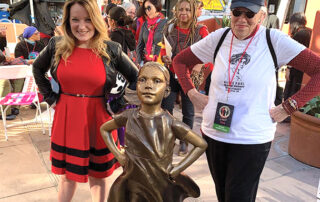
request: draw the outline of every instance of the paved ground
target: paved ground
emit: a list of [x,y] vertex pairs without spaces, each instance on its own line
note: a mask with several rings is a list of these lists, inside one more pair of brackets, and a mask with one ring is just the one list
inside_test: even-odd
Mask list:
[[[45,135],[42,134],[40,124],[30,124],[9,129],[9,141],[5,141],[3,127],[1,122],[0,131],[0,202],[30,202],[57,201],[57,192],[58,176],[54,175],[50,172],[50,163],[49,159],[50,141],[47,130]],[[290,129],[290,124],[278,124],[274,142],[261,178],[257,197],[257,201],[261,202],[268,201],[276,201],[291,202],[300,201],[313,202],[317,200],[316,198],[320,175],[320,169],[312,167],[297,161],[287,154]],[[186,171],[197,183],[200,187],[201,191],[201,196],[197,199],[186,199],[187,202],[198,202],[202,201],[209,202],[217,201],[215,196],[214,185],[210,175],[204,155],[190,167]],[[88,184],[79,184],[73,202],[84,202],[91,201]],[[35,111],[28,108],[22,108],[18,119],[9,123],[25,123],[33,118]],[[197,115],[194,130],[199,132],[201,117]],[[111,182],[122,172],[120,167],[109,180]],[[180,115],[179,106],[175,112],[176,117]],[[180,157],[173,158],[178,161]]]

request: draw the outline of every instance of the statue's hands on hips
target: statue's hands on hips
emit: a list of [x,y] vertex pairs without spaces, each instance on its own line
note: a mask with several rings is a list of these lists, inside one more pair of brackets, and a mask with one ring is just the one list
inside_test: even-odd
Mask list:
[[120,166],[125,166],[127,159],[126,155],[124,154],[122,154],[118,156],[117,158],[118,162],[122,165]]

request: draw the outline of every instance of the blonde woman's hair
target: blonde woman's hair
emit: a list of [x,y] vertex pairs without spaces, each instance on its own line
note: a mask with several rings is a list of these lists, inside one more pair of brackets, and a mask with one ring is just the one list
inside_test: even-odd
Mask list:
[[64,33],[62,39],[57,42],[55,56],[55,62],[57,66],[59,61],[62,58],[67,62],[68,57],[72,54],[77,41],[76,37],[72,34],[71,30],[70,21],[70,10],[73,5],[78,4],[84,7],[88,13],[95,30],[94,36],[90,40],[90,47],[97,55],[106,57],[109,63],[110,58],[106,51],[107,46],[105,41],[110,40],[108,36],[106,25],[103,19],[97,4],[96,0],[70,0],[65,2],[63,11],[62,26],[61,26]]
[[174,8],[175,8],[175,15],[172,20],[169,21],[166,27],[167,28],[171,25],[169,24],[179,25],[179,11],[180,5],[182,2],[186,2],[190,4],[191,14],[191,22],[189,27],[190,29],[190,33],[187,40],[187,45],[190,41],[192,45],[194,42],[194,38],[197,25],[197,18],[196,14],[197,6],[198,6],[196,1],[194,0],[179,0],[176,4]]

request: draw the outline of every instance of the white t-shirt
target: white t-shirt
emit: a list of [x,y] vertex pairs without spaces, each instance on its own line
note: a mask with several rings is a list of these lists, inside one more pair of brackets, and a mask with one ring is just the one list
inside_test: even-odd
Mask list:
[[[273,140],[277,124],[272,122],[269,111],[274,105],[276,90],[276,80],[274,63],[266,39],[266,28],[261,25],[242,59],[234,78],[227,102],[227,91],[229,79],[228,71],[230,46],[233,32],[229,31],[220,48],[216,57],[213,72],[212,72],[208,103],[203,112],[203,119],[201,128],[205,135],[216,140],[228,143],[243,144],[259,144],[268,142]],[[305,47],[292,39],[287,35],[275,29],[271,29],[270,34],[272,44],[276,54],[279,66],[283,66],[289,62],[302,51]],[[222,28],[210,34],[200,41],[191,46],[192,52],[204,63],[212,62],[215,48],[226,28]],[[213,125],[218,101],[233,105],[234,109],[232,121],[229,133],[224,133],[213,129]],[[231,79],[240,58],[251,38],[244,40],[239,40],[234,36],[232,47],[230,73]]]

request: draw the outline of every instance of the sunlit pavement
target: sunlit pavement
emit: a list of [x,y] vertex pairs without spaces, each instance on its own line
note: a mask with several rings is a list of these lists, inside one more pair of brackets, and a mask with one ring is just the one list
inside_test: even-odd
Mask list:
[[[1,121],[0,132],[0,202],[14,202],[57,201],[57,196],[58,176],[52,174],[50,170],[51,165],[49,160],[50,142],[50,138],[48,135],[48,124],[45,124],[47,134],[43,135],[40,124],[29,124],[8,129],[9,140],[5,142],[3,126]],[[297,161],[288,155],[288,143],[290,131],[290,124],[278,124],[274,141],[260,181],[258,193],[257,197],[257,201],[282,201],[286,202],[303,201],[311,202],[316,201],[316,197],[320,174],[320,169],[312,167]],[[193,199],[189,198],[185,200],[189,202],[208,201],[217,201],[213,182],[206,163],[205,155],[202,155],[195,163],[186,170],[186,173],[192,177],[197,183],[201,190],[201,196],[197,199]],[[90,193],[88,184],[79,184],[78,188],[75,194],[73,201],[78,202],[84,202],[91,201]],[[25,123],[33,119],[35,114],[35,110],[23,107],[20,114],[17,119],[13,121],[9,121],[9,124],[16,122]],[[201,120],[201,113],[196,113],[194,129],[198,134]],[[118,168],[108,180],[109,184],[121,173],[122,169]],[[177,105],[174,112],[175,116],[181,119],[181,110]],[[175,155],[174,160],[178,162],[182,158]],[[177,154],[178,144],[178,140],[175,150],[175,154]]]

